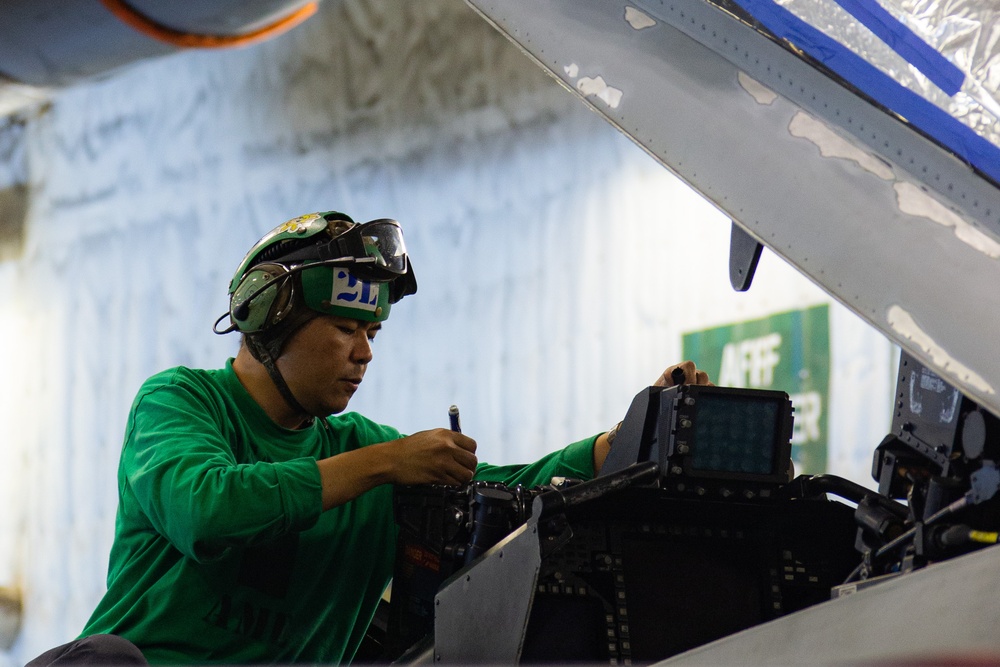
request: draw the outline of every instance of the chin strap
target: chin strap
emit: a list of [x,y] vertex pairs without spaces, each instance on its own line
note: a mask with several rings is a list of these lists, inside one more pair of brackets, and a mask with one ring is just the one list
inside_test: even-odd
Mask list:
[[[251,353],[265,368],[272,381],[287,404],[295,411],[308,416],[307,426],[311,426],[316,418],[307,411],[295,397],[286,383],[268,349],[254,336],[246,336],[245,341]],[[320,419],[324,426],[328,426],[325,419]]]
[[253,336],[246,336],[246,342],[250,352],[264,367],[281,396],[292,410],[308,416],[310,421],[314,418],[295,397],[271,356],[267,349]]
[[244,339],[253,357],[263,365],[282,397],[292,409],[308,417],[307,427],[311,425],[318,419],[325,429],[329,430],[330,426],[325,417],[313,415],[296,399],[277,367],[276,362],[286,342],[294,332],[311,320],[318,316],[318,313],[307,308],[298,308],[281,321],[270,327],[267,331],[244,335]]

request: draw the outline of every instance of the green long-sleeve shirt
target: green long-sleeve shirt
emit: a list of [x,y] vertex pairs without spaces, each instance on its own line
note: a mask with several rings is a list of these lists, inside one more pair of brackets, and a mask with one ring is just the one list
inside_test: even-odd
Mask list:
[[[323,512],[317,460],[362,447],[402,437],[398,431],[350,412],[328,418],[329,430],[318,423],[304,430],[289,430],[275,424],[239,383],[230,360],[224,369],[207,371],[179,367],[154,375],[140,388],[129,417],[118,475],[119,505],[108,573],[108,590],[80,636],[101,633],[119,634],[135,643],[151,663],[348,663],[356,651],[392,572],[397,528],[393,519],[391,485],[382,485],[341,506]],[[592,437],[549,455],[529,466],[478,466],[477,478],[529,485],[546,484],[553,475],[592,478]]]

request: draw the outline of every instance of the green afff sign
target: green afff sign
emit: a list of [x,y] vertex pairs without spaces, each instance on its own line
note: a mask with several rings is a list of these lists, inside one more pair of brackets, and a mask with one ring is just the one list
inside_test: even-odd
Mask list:
[[765,318],[683,334],[683,356],[709,372],[713,382],[720,386],[781,390],[789,394],[794,408],[792,452],[796,473],[818,474],[827,469],[827,423],[830,362],[829,306],[824,305],[778,314]]

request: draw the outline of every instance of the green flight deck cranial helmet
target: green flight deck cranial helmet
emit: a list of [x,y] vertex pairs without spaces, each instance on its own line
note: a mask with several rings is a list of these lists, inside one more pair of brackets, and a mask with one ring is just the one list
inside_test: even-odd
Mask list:
[[[399,223],[390,219],[381,219],[359,224],[343,213],[331,211],[304,215],[279,225],[256,243],[243,259],[229,285],[230,310],[216,321],[214,331],[221,334],[239,330],[251,355],[261,363],[288,404],[301,414],[308,414],[286,383],[276,363],[286,342],[297,329],[321,313],[370,322],[382,322],[388,317],[391,306],[405,296],[416,292],[416,282],[408,258]],[[221,332],[217,327],[228,315],[231,325]]]
[[263,332],[280,323],[300,304],[316,312],[372,322],[386,320],[392,303],[417,290],[399,224],[395,220],[381,219],[359,224],[343,213],[331,211],[304,215],[290,220],[275,228],[254,245],[244,258],[233,277],[229,287],[231,328],[249,334]]

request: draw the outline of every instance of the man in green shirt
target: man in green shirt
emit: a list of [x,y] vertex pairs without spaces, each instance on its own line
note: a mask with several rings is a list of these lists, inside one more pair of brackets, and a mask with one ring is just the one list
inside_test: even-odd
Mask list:
[[[398,223],[387,219],[358,224],[342,213],[326,212],[291,219],[262,238],[245,257],[230,284],[230,311],[227,331],[244,334],[239,353],[220,370],[168,369],[144,382],[129,415],[118,475],[119,504],[106,593],[78,639],[39,656],[30,665],[70,664],[347,663],[354,657],[392,572],[397,529],[393,517],[392,484],[464,484],[475,478],[531,486],[547,483],[555,475],[590,479],[600,468],[611,444],[607,433],[574,443],[527,466],[491,466],[477,462],[475,441],[458,431],[438,429],[407,435],[345,410],[372,360],[372,343],[395,302],[417,290]],[[680,366],[690,383],[709,380],[688,361]],[[672,367],[658,381],[668,383]]]

